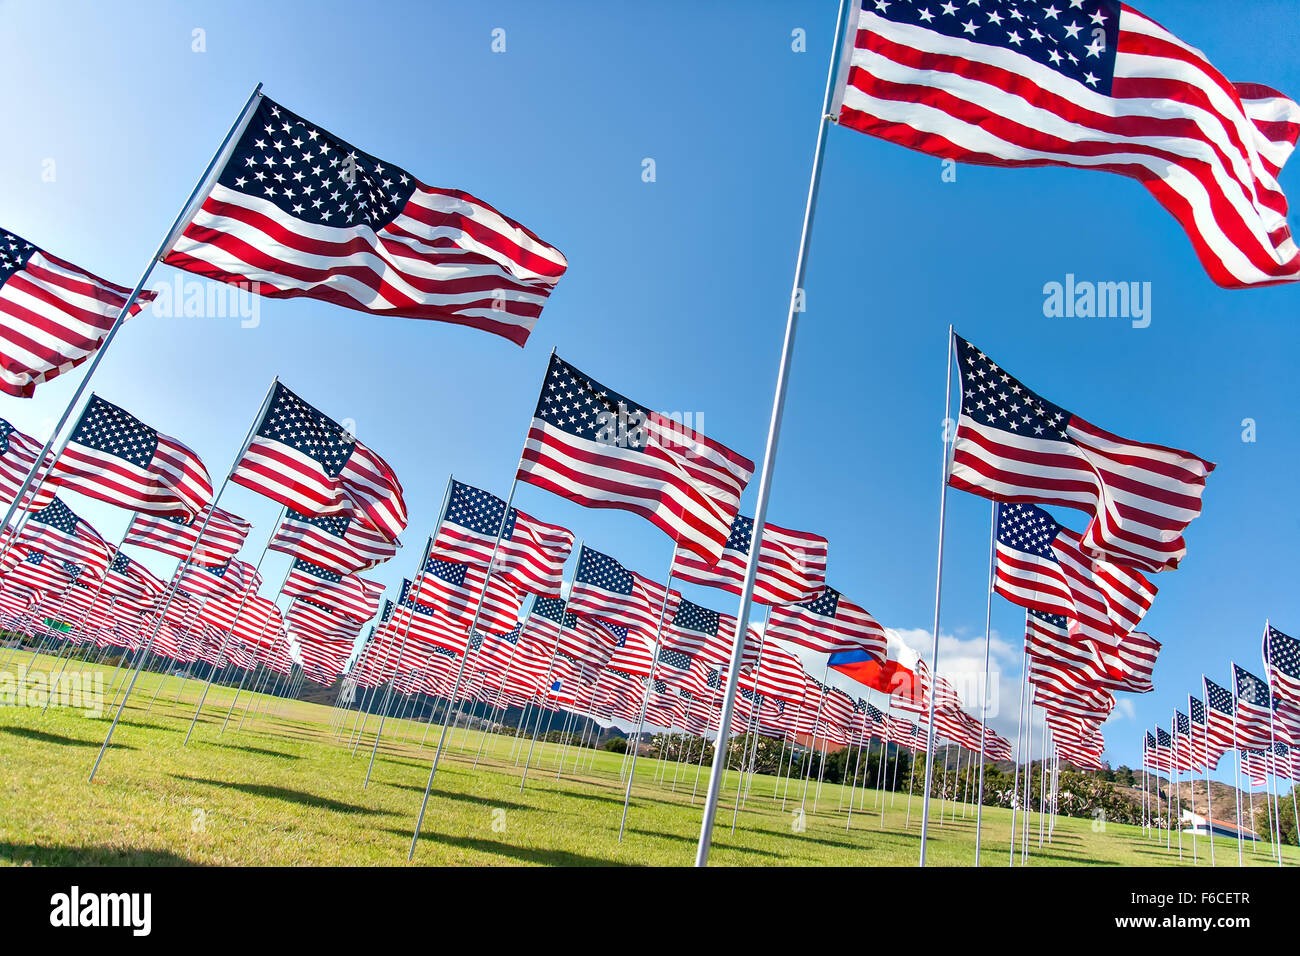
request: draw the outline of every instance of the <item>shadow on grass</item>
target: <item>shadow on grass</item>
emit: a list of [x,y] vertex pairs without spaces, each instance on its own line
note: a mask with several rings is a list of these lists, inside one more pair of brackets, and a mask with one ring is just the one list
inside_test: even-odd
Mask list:
[[372,815],[394,815],[389,811],[338,801],[315,794],[274,786],[234,782],[171,774],[175,779],[235,790],[254,796],[294,803],[311,808],[322,809],[345,814]]
[[[514,802],[495,799],[485,795],[441,791],[436,788],[430,791],[430,799],[445,799],[469,803],[476,803],[492,809],[500,808],[541,813],[554,813],[555,811],[548,809]],[[420,786],[382,781],[374,781],[382,785],[423,795],[424,787]]]
[[303,759],[300,755],[251,746],[201,741],[202,746],[208,746],[277,758],[296,760]]
[[[503,856],[522,861],[552,866],[619,866],[627,864],[613,859],[584,855],[561,850],[521,847],[495,841],[468,837],[455,837],[425,830],[420,837],[420,844],[429,843],[448,845],[475,851]],[[410,831],[388,830],[387,832],[410,839]],[[414,862],[419,863],[419,845]]]
[[103,846],[46,846],[0,842],[0,860],[19,866],[27,864],[62,866],[132,866],[151,867],[196,865],[191,859],[166,851],[139,849],[125,849]]
[[[75,738],[22,727],[0,727],[0,732],[39,742],[64,746],[93,747],[99,748],[103,741]],[[129,750],[136,750],[133,746],[115,744],[116,749]]]
[[[693,847],[697,845],[698,835],[684,836],[686,835],[659,832],[635,828],[628,828],[629,833],[638,834],[652,838],[668,840],[688,844]],[[777,858],[783,856],[775,852],[740,846],[715,840],[712,847],[717,850],[724,850],[728,852]]]

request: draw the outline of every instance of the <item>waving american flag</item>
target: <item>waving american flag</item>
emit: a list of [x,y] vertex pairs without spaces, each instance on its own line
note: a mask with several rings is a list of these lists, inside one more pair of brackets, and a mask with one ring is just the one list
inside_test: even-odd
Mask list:
[[308,297],[375,314],[442,321],[483,329],[523,345],[567,264],[564,256],[533,233],[467,192],[426,186],[404,170],[361,151],[322,128],[263,96],[207,198],[163,261],[211,279],[247,287],[271,298]]
[[961,408],[949,480],[950,486],[998,501],[1050,504],[1082,510],[1092,517],[1082,539],[1082,549],[1096,558],[1153,572],[1176,568],[1186,552],[1183,531],[1200,512],[1206,478],[1215,465],[1185,451],[1120,438],[1051,403],[1022,384],[971,343],[954,334],[961,389]]
[[181,516],[162,517],[143,514],[137,514],[129,526],[124,542],[185,560],[192,558],[194,563],[209,565],[222,565],[229,561],[240,549],[251,528],[248,521],[230,512],[209,505],[199,514],[187,520]]
[[[819,535],[789,530],[766,523],[761,536],[758,566],[752,600],[762,604],[798,603],[815,599],[824,588],[828,549],[827,539]],[[681,580],[722,589],[738,595],[741,591],[754,533],[754,520],[738,514],[733,521],[721,558],[713,565],[693,552],[677,550],[674,555],[672,574]]]
[[[6,504],[13,502],[41,452],[43,447],[41,443],[19,431],[6,420],[0,418],[0,500]],[[51,453],[46,456],[44,474],[38,472],[25,494],[25,505],[27,510],[37,510],[46,506],[54,499],[55,487],[43,480],[48,471],[48,466],[53,457]]]
[[1300,106],[1261,84],[1231,84],[1201,52],[1119,0],[862,0],[847,32],[834,111],[840,124],[927,153],[971,163],[1000,166],[1068,166],[1114,172],[1137,179],[1183,226],[1208,274],[1221,286],[1241,287],[1300,279],[1300,255],[1287,224],[1287,200],[1276,179],[1300,135]]
[[395,555],[400,543],[389,539],[373,528],[359,515],[327,515],[314,518],[289,508],[268,547],[272,550],[290,554],[341,572],[360,572],[377,566]]

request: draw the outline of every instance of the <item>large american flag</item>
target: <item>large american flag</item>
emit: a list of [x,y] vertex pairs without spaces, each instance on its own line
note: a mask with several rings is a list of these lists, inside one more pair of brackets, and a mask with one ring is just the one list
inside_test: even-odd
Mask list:
[[184,560],[192,557],[193,562],[208,565],[222,565],[229,561],[240,549],[251,528],[249,521],[222,509],[208,506],[199,514],[188,520],[178,517],[161,517],[139,514],[134,517],[128,528],[124,543],[138,546]]
[[573,534],[560,526],[544,523],[512,507],[503,519],[505,503],[500,497],[453,479],[446,510],[433,545],[433,554],[438,557],[487,566],[496,548],[493,572],[504,577],[519,590],[537,594],[552,594],[560,591],[564,566],[575,542]]
[[408,522],[402,488],[393,470],[384,459],[361,443],[348,431],[277,381],[250,444],[231,475],[231,480],[305,514],[314,516],[359,514],[389,540],[396,541]]
[[361,515],[327,515],[315,517],[300,513],[289,508],[268,545],[269,549],[293,555],[344,573],[360,572],[377,566],[395,555],[400,545],[369,526]]
[[961,408],[949,480],[950,486],[998,501],[1057,505],[1085,511],[1091,519],[1082,539],[1082,550],[1100,559],[1153,572],[1176,568],[1186,551],[1182,532],[1201,511],[1201,496],[1213,465],[1192,454],[1167,447],[1127,440],[1099,428],[1032,392],[971,343],[954,334],[961,388]]
[[[130,295],[130,289],[110,283],[39,248],[15,234],[0,227],[0,391],[19,397],[32,397],[37,384],[48,381],[85,361],[100,345]],[[133,316],[155,296],[153,292],[142,292],[128,314]]]
[[[761,538],[758,566],[753,593],[754,601],[764,604],[800,603],[814,599],[824,590],[828,548],[827,539],[818,535],[790,530],[766,523]],[[741,592],[753,537],[753,519],[737,514],[733,522],[721,558],[713,565],[694,552],[677,550],[674,554],[672,574],[681,580],[722,589],[737,594]]]
[[[683,599],[678,604],[673,614],[666,619],[661,636],[663,646],[683,651],[715,664],[729,664],[736,637],[737,618],[721,613]],[[742,667],[757,665],[760,640],[757,629],[750,627],[743,651]]]
[[149,426],[125,410],[92,394],[52,470],[51,480],[63,487],[132,511],[164,517],[191,518],[212,502],[213,489],[207,470],[197,455],[185,445]]
[[1001,166],[1069,166],[1113,172],[1137,179],[1183,226],[1208,274],[1220,285],[1237,288],[1300,278],[1300,256],[1286,221],[1287,201],[1276,179],[1300,135],[1300,107],[1278,92],[1257,84],[1232,84],[1201,53],[1134,9],[1115,0],[951,0],[863,0],[846,38],[834,111],[840,124],[934,155],[977,164]]
[[1060,525],[1043,509],[1025,503],[998,503],[997,510],[995,591],[1015,604],[1065,616],[1070,620],[1071,633],[1082,638],[1113,644],[1134,629],[1151,606],[1157,590],[1141,573],[1093,558],[1083,552],[1080,536]]
[[1235,713],[1236,723],[1236,742],[1238,747],[1268,747],[1272,741],[1272,727],[1271,712],[1272,698],[1266,682],[1238,665],[1234,665],[1234,687],[1236,703]]
[[[0,501],[8,505],[13,502],[41,452],[43,444],[17,430],[14,426],[4,419],[0,419]],[[25,493],[25,510],[37,510],[46,506],[54,499],[55,487],[43,480],[48,474],[48,466],[53,457],[52,453],[46,455],[45,466],[35,477]]]
[[1266,625],[1263,648],[1263,655],[1273,692],[1278,696],[1300,703],[1300,641],[1284,633],[1270,625]]
[[298,558],[292,564],[281,590],[287,597],[303,597],[324,605],[339,613],[363,622],[372,618],[377,613],[384,585],[349,574],[344,573]]
[[497,633],[506,633],[516,626],[523,601],[522,595],[501,578],[487,575],[485,567],[429,557],[418,580],[417,600],[434,608],[438,613],[459,624],[463,633],[467,633],[478,609],[477,629]]
[[523,346],[568,262],[557,250],[483,201],[463,191],[425,186],[404,170],[364,152],[263,96],[211,191],[163,261],[199,275],[251,289],[272,298],[310,297],[381,315],[437,320],[484,329]]
[[883,662],[887,656],[887,642],[883,627],[864,609],[845,598],[835,589],[826,587],[822,594],[812,601],[796,604],[773,606],[765,626],[765,637],[785,640],[824,653],[858,650],[871,654]]
[[664,531],[678,545],[714,564],[722,558],[739,505],[740,495],[753,473],[754,463],[726,447],[614,392],[552,353],[531,426],[521,456],[518,478],[588,507],[621,509],[639,514]]

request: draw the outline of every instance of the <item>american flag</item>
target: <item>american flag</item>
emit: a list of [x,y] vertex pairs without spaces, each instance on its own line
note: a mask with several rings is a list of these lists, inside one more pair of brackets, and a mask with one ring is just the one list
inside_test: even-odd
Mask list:
[[255,595],[241,596],[225,595],[205,602],[199,618],[252,647],[271,647],[274,642],[281,638],[284,626],[282,615],[274,601]]
[[144,610],[153,605],[166,589],[166,585],[142,565],[119,551],[114,557],[103,580],[102,593],[106,596],[120,599],[137,606],[138,610]]
[[247,592],[255,592],[261,584],[261,576],[253,566],[241,561],[232,559],[228,564],[214,567],[196,564],[185,565],[180,574],[177,586],[191,595],[213,598],[231,594],[241,595]]
[[1263,655],[1272,688],[1276,695],[1300,703],[1300,641],[1283,633],[1270,625],[1266,625],[1263,649]]
[[[1026,645],[1029,653],[1041,661],[1044,667],[1077,674],[1079,681],[1111,690],[1135,693],[1148,693],[1154,689],[1153,670],[1162,645],[1144,633],[1135,631],[1125,636],[1116,644],[1105,644],[1080,638],[1070,633],[1068,620],[1062,616],[1050,614],[1034,609],[1028,609],[1026,620]],[[1075,683],[1067,678],[1066,683]]]
[[[37,384],[50,380],[85,361],[100,345],[132,291],[109,282],[49,253],[0,227],[0,391],[18,397],[32,397]],[[128,314],[132,317],[155,296],[153,292],[142,292]]]
[[1300,135],[1300,107],[1278,92],[1257,84],[1231,84],[1201,53],[1132,8],[1114,0],[1060,0],[1047,3],[1005,0],[936,3],[932,0],[864,0],[845,46],[835,107],[840,124],[930,154],[976,164],[1000,166],[1068,166],[1112,172],[1138,179],[1181,224],[1212,280],[1231,289],[1300,278],[1300,257],[1286,222],[1287,202],[1276,178]]
[[55,497],[48,506],[30,514],[20,537],[20,544],[45,552],[49,556],[80,565],[89,580],[99,580],[107,569],[111,558],[112,549],[89,523],[75,514],[60,498]]
[[1030,504],[998,503],[997,508],[996,569],[995,590],[1014,604],[1067,617],[1072,636],[1113,646],[1137,626],[1151,605],[1157,590],[1141,573],[1093,558],[1084,553],[1080,536],[1056,523],[1046,511]]
[[121,408],[92,394],[52,471],[51,480],[63,487],[136,512],[165,517],[178,516],[189,520],[212,502],[213,489],[207,470],[194,452],[174,439],[155,430]]
[[[4,419],[0,419],[0,501],[8,505],[13,502],[41,452],[43,444],[17,430],[14,426]],[[46,456],[46,467],[35,476],[25,495],[25,510],[37,510],[46,506],[53,500],[55,488],[43,480],[48,474],[48,465],[52,458],[52,453]]]
[[360,515],[329,515],[314,517],[287,508],[285,516],[268,546],[272,550],[293,555],[344,573],[354,573],[374,568],[394,556],[401,542],[392,541],[368,525]]
[[[753,600],[762,604],[800,603],[815,599],[825,587],[828,541],[823,537],[766,524],[762,534]],[[713,566],[693,552],[675,551],[672,569],[673,576],[684,581],[719,588],[737,594],[741,592],[753,536],[753,519],[737,514],[733,522],[721,558]]]
[[15,549],[22,557],[4,576],[5,589],[27,589],[38,592],[53,591],[60,591],[68,586],[73,578],[68,569],[80,567],[50,556],[40,551],[23,548]]
[[1193,772],[1205,769],[1205,764],[1203,754],[1198,757],[1193,744],[1192,728],[1190,718],[1181,712],[1175,710],[1174,717],[1173,732],[1178,763],[1176,768],[1181,771]]
[[387,462],[355,438],[351,433],[277,381],[248,448],[230,476],[232,480],[299,512],[312,515],[361,515],[368,524],[391,541],[396,541],[408,522],[401,484]]
[[1218,687],[1222,695],[1218,705],[1228,708],[1226,714],[1207,707],[1203,699],[1194,695],[1189,695],[1189,712],[1193,745],[1199,758],[1208,761],[1210,768],[1214,769],[1220,756],[1233,749],[1231,721],[1232,699],[1230,694]]
[[653,639],[658,631],[661,612],[668,603],[664,614],[672,614],[682,596],[670,590],[665,598],[665,587],[634,571],[630,571],[613,558],[583,545],[569,596],[569,610],[575,613],[592,616],[637,629],[643,635]]
[[410,580],[404,580],[398,601],[391,617],[380,629],[384,637],[393,640],[398,647],[404,642],[408,642],[408,650],[415,651],[410,641],[447,649],[458,653],[464,650],[468,642],[469,631],[468,622],[459,622],[440,612],[437,608],[416,599],[415,588]]
[[464,191],[425,186],[404,170],[370,155],[263,96],[211,191],[163,261],[205,277],[249,288],[271,298],[309,297],[380,315],[436,320],[478,328],[524,345],[549,295],[567,267],[565,257],[526,228]]
[[1239,747],[1267,747],[1272,743],[1271,722],[1271,695],[1267,683],[1234,663],[1234,686],[1236,702],[1236,742]]
[[603,620],[594,620],[596,625],[611,632],[615,638],[615,646],[607,667],[624,673],[645,676],[649,676],[654,660],[654,649],[650,638],[632,629]]
[[506,633],[517,625],[523,601],[522,595],[501,578],[487,575],[485,567],[429,557],[418,580],[418,601],[432,606],[441,614],[461,625],[462,632],[467,632],[478,611],[477,629],[497,633]]
[[954,334],[961,381],[961,409],[949,480],[950,486],[998,501],[1056,505],[1082,510],[1092,519],[1082,537],[1082,550],[1098,559],[1151,571],[1175,569],[1186,552],[1183,531],[1200,512],[1205,479],[1215,466],[1185,451],[1120,438],[1043,399],[1000,368],[975,346]]
[[823,653],[858,650],[871,654],[883,662],[887,656],[887,643],[883,627],[865,610],[847,599],[834,589],[827,586],[823,593],[814,600],[798,604],[773,606],[765,627],[765,636],[795,643]]
[[349,652],[364,623],[338,613],[331,608],[309,600],[300,598],[293,600],[284,617],[291,630],[301,639],[309,638],[332,642],[347,643]]
[[755,677],[755,689],[766,697],[773,697],[797,704],[802,701],[805,687],[805,676],[802,664],[797,656],[775,642],[765,638]]
[[641,515],[669,535],[676,544],[714,564],[721,559],[738,509],[740,495],[753,473],[753,462],[699,433],[695,433],[601,385],[553,353],[521,457],[517,478],[588,507],[623,509]]
[[129,526],[123,542],[186,560],[192,558],[193,562],[210,566],[225,564],[240,550],[252,526],[244,519],[220,508],[208,507],[189,521],[178,517],[166,518],[137,514]]
[[[561,588],[564,567],[574,544],[574,534],[559,526],[544,523],[512,507],[502,522],[505,501],[495,495],[453,479],[446,510],[433,545],[433,556],[487,566],[496,549],[493,571],[507,579],[518,590],[538,594],[556,594]],[[496,545],[499,531],[500,543]]]
[[342,573],[298,558],[292,564],[281,590],[287,597],[303,597],[325,605],[337,612],[362,622],[370,620],[377,613],[385,585],[363,579],[355,575]]

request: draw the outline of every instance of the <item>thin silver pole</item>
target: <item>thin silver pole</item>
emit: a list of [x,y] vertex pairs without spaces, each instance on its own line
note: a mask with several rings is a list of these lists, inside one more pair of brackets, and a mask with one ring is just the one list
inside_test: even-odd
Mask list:
[[[805,277],[812,228],[823,163],[827,129],[833,98],[848,4],[847,0],[841,0],[834,33],[823,105],[818,118],[818,129],[811,176],[796,262],[796,267],[759,486],[753,524],[756,539],[760,541],[765,523],[797,328],[798,316],[803,307]],[[756,542],[750,550],[736,618],[737,640],[733,650],[719,722],[719,742],[715,750],[703,812],[695,866],[707,866],[713,827],[727,758],[721,743],[732,718],[760,551]]]
[[980,859],[982,824],[982,811],[984,794],[987,721],[989,698],[991,635],[991,606],[995,583],[997,503],[990,501],[990,530],[989,567],[986,600],[986,629],[984,655],[984,680],[980,723],[981,729],[976,815],[974,866],[979,867]]
[[[945,393],[944,428],[942,447],[941,490],[939,512],[939,528],[930,670],[932,685],[937,683],[939,672],[938,668],[939,638],[946,502],[948,486],[949,462],[948,415],[951,402],[951,394],[953,355],[953,332],[951,324],[948,329],[948,339],[946,355],[946,373],[947,383]],[[929,695],[926,758],[924,779],[919,858],[918,865],[923,868],[926,862],[927,840],[935,735],[934,715],[936,695],[932,686]]]

